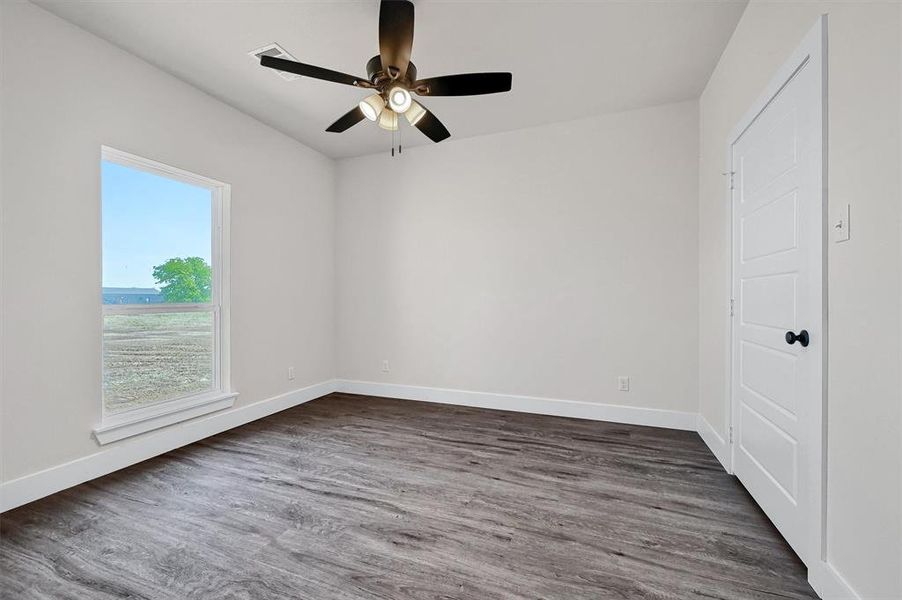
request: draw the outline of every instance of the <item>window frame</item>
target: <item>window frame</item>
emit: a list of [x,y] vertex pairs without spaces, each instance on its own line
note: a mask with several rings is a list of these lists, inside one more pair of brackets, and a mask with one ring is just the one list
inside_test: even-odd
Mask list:
[[[159,162],[103,145],[98,166],[98,175],[103,162],[109,162],[209,190],[211,195],[211,302],[204,303],[104,304],[101,293],[100,303],[101,307],[101,423],[94,431],[94,436],[101,445],[232,406],[237,394],[231,391],[229,311],[230,300],[229,261],[229,221],[231,186],[226,183]],[[213,317],[213,384],[211,390],[193,394],[180,396],[117,412],[108,412],[103,393],[103,328],[106,315],[180,313],[186,312],[211,312]],[[103,214],[101,190],[101,219]],[[102,267],[102,247],[101,243],[101,271]]]

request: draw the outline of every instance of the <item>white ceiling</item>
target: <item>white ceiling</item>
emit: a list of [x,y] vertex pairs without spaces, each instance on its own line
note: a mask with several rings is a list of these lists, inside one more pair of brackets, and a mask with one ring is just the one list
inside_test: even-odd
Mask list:
[[[477,97],[429,98],[423,102],[446,124],[454,139],[696,98],[704,87],[748,0],[652,0],[510,1],[416,0],[416,30],[412,57],[421,77],[480,71],[512,71],[514,88],[511,93]],[[367,94],[357,88],[305,78],[289,82],[251,60],[247,52],[276,41],[301,61],[365,77],[365,62],[378,52],[377,30],[378,0],[316,2],[245,0],[146,1],[34,0],[42,7],[125,49],[269,125],[330,156],[345,157],[389,150],[391,135],[366,121],[339,135],[323,130]],[[432,143],[417,131],[406,126],[402,131],[404,146]]]

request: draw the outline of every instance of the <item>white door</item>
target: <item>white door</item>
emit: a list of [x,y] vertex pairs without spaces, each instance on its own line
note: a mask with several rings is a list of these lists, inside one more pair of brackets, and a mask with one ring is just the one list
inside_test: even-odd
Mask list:
[[739,129],[730,147],[732,179],[733,292],[732,377],[733,468],[736,475],[804,562],[813,558],[819,481],[817,477],[820,437],[814,430],[820,426],[822,405],[823,299],[823,119],[821,62],[803,53],[782,69],[783,79],[772,83],[772,94],[761,99],[761,109],[748,115],[746,128]]

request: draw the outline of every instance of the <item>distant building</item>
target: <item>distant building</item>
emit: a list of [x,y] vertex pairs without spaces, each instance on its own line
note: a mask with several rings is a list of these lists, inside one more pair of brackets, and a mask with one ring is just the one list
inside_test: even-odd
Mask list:
[[147,304],[164,303],[163,297],[159,290],[152,288],[133,288],[103,287],[102,292],[103,304]]

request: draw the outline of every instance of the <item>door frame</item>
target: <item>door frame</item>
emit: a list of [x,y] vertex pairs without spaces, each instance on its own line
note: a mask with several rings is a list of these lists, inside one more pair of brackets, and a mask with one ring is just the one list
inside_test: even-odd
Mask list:
[[734,353],[735,319],[733,305],[736,294],[733,267],[736,241],[733,236],[734,201],[733,194],[732,147],[804,64],[814,71],[821,94],[819,119],[821,123],[821,168],[818,174],[821,192],[821,254],[820,268],[815,267],[812,275],[815,285],[820,284],[821,292],[820,315],[813,315],[810,321],[819,323],[822,338],[820,368],[820,402],[812,413],[812,421],[807,428],[806,437],[809,444],[808,484],[810,488],[807,527],[809,556],[800,557],[807,565],[810,573],[816,570],[815,565],[826,561],[826,483],[828,315],[827,310],[827,209],[828,205],[827,186],[828,147],[827,90],[827,15],[822,15],[797,48],[775,73],[762,93],[734,127],[726,141],[725,162],[725,196],[728,202],[726,214],[727,239],[730,244],[730,259],[727,268],[727,339],[726,352],[729,368],[726,384],[725,430],[728,434],[729,458],[728,471],[734,473],[736,446],[733,434],[736,425],[738,400],[733,393],[733,384],[737,377],[737,362]]

